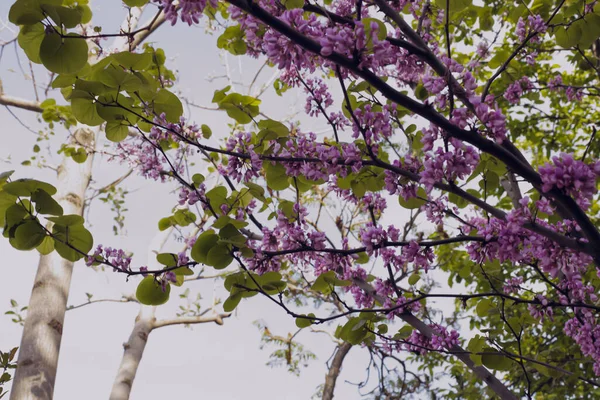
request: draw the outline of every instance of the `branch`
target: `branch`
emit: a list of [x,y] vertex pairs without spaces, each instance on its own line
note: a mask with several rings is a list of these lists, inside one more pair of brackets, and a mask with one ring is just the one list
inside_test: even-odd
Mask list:
[[[474,372],[476,376],[480,379],[495,393],[503,400],[517,400],[518,398],[499,380],[486,368],[482,366],[475,366],[468,353],[459,346],[455,346],[449,350],[470,369]],[[401,319],[416,329],[427,338],[431,338],[434,334],[433,329],[411,313],[407,312],[398,315]],[[368,283],[361,279],[355,278],[353,281],[357,286],[374,299],[382,304],[385,304],[385,298],[377,294],[375,289]]]
[[334,391],[335,385],[341,369],[342,364],[345,358],[352,346],[349,342],[344,342],[336,348],[335,354],[332,362],[325,379],[325,384],[324,384],[322,400],[332,400],[334,396]]
[[0,104],[9,107],[14,107],[30,111],[41,113],[43,110],[39,102],[22,99],[9,96],[0,93]]
[[139,302],[135,297],[130,295],[131,296],[124,296],[120,299],[108,299],[88,300],[90,301],[75,306],[71,306],[67,307],[67,311],[76,309],[93,304],[98,303],[106,302],[121,303],[129,303],[127,302],[139,303]]
[[166,319],[154,322],[151,329],[156,329],[167,326],[180,325],[188,325],[205,323],[214,322],[218,325],[223,325],[223,319],[231,317],[231,313],[220,313],[209,316],[180,317],[171,319]]
[[322,46],[315,40],[299,32],[255,3],[242,0],[226,0],[231,4],[248,13],[283,35],[307,51],[318,55],[364,79],[391,101],[403,107],[436,125],[447,132],[448,136],[470,144],[474,146],[481,151],[491,155],[506,164],[508,168],[524,178],[541,193],[551,199],[557,206],[563,218],[572,219],[576,221],[591,245],[595,262],[600,266],[600,233],[588,216],[578,205],[573,198],[565,194],[557,188],[551,190],[545,193],[541,190],[542,182],[540,175],[518,154],[514,152],[515,147],[506,139],[507,144],[501,145],[490,140],[483,136],[476,130],[464,130],[455,125],[429,105],[416,101],[392,87],[370,70],[365,70],[355,61],[335,52],[327,56],[321,55]]

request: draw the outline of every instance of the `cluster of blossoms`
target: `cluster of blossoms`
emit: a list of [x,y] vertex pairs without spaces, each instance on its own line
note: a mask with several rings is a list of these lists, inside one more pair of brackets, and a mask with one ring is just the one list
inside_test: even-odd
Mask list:
[[321,109],[325,110],[334,103],[327,86],[322,79],[311,78],[306,81],[305,91],[308,95],[306,99],[305,112],[311,116],[317,116],[321,113]]
[[587,164],[582,161],[576,160],[571,154],[561,153],[561,155],[552,158],[552,163],[539,168],[539,172],[543,183],[542,191],[547,192],[556,188],[571,196],[576,200],[580,207],[585,210],[589,208],[593,195],[598,191],[596,183],[597,179],[600,175],[600,162],[596,162],[592,164]]
[[519,104],[521,97],[525,92],[530,90],[534,88],[533,84],[528,77],[522,77],[521,79],[517,80],[510,85],[505,92],[504,96],[510,104]]
[[105,261],[114,268],[115,271],[119,271],[126,272],[130,271],[130,266],[132,258],[125,253],[122,249],[114,249],[110,247],[105,248],[99,244],[94,252],[91,256],[86,257],[86,266],[92,266],[96,262],[101,260]]
[[452,329],[449,332],[448,329],[438,324],[430,324],[430,326],[434,332],[430,338],[415,330],[412,331],[411,335],[407,338],[402,346],[406,350],[411,351],[421,355],[425,354],[430,350],[447,350],[459,345],[459,335],[457,331]]
[[207,5],[210,5],[211,7],[216,9],[218,6],[218,0],[152,0],[162,8],[165,15],[165,19],[171,23],[171,25],[175,25],[179,17],[181,21],[190,25],[198,24],[203,13]]
[[508,279],[505,283],[503,287],[504,292],[509,294],[514,293],[518,293],[520,289],[520,286],[523,282],[523,277],[518,276],[520,277],[516,277]]
[[252,143],[252,134],[248,132],[240,132],[229,137],[226,144],[226,150],[230,152],[237,152],[245,154],[250,158],[246,160],[235,156],[229,157],[229,162],[222,172],[225,176],[229,176],[239,182],[241,181],[248,182],[259,176],[259,172],[263,166],[259,156],[254,150],[254,146]]
[[566,322],[564,330],[567,335],[572,338],[579,346],[584,356],[588,356],[594,360],[593,368],[594,372],[597,376],[600,376],[600,325],[591,310],[578,309],[579,318],[573,318]]
[[[540,15],[534,14],[536,15],[529,15],[526,22],[522,17],[518,19],[516,30],[516,34],[518,38],[521,42],[525,41],[528,35],[537,34],[544,34],[547,30],[547,26],[545,22]],[[531,38],[531,42],[536,43],[540,41],[539,35],[535,35],[537,36]]]
[[451,138],[450,142],[454,148],[448,152],[439,146],[434,152],[426,153],[423,164],[423,170],[420,175],[420,181],[424,186],[428,193],[431,191],[436,183],[445,181],[452,182],[462,179],[471,174],[479,162],[479,155],[474,147],[462,143]]
[[205,193],[206,187],[204,183],[201,183],[195,190],[191,190],[185,187],[181,187],[179,191],[179,199],[178,201],[179,205],[185,205],[187,204],[191,206],[195,204],[200,201],[206,203]]
[[[119,159],[123,162],[127,162],[139,172],[143,177],[164,182],[175,172],[180,174],[184,172],[184,160],[191,152],[191,148],[185,141],[197,139],[200,134],[200,128],[196,125],[188,125],[182,116],[179,123],[168,122],[164,114],[154,118],[154,124],[147,137],[140,134],[120,142],[117,146],[117,153],[113,158]],[[179,146],[173,158],[169,160],[161,147],[161,142],[170,140],[177,142]]]
[[[402,179],[400,175],[389,169],[385,171],[385,178],[384,180],[386,189],[390,195],[399,194],[405,200],[411,199],[416,197],[418,187],[416,183],[405,180],[407,179]],[[409,153],[402,161],[398,160],[394,160],[392,164],[394,167],[406,170],[406,172],[418,175],[422,167],[421,161]]]
[[[524,197],[520,202],[522,206],[510,212],[504,220],[494,217],[488,219],[480,218],[474,218],[469,221],[470,226],[465,227],[464,231],[470,231],[472,225],[478,229],[478,234],[484,238],[486,242],[472,242],[467,245],[467,250],[471,258],[478,263],[496,260],[502,262],[509,261],[515,263],[529,263],[533,260],[537,260],[540,268],[551,276],[556,277],[562,274],[568,276],[584,271],[591,262],[591,257],[571,249],[562,247],[555,242],[543,236],[527,230],[523,226],[534,219],[528,207],[529,199]],[[578,235],[578,227],[572,221],[566,220],[551,224],[540,220],[535,221],[544,227],[561,234]]]

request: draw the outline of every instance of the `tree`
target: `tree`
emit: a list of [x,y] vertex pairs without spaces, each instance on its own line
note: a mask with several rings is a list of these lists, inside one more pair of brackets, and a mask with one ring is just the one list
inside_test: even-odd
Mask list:
[[[141,174],[160,183],[178,183],[181,208],[159,222],[158,230],[202,224],[188,254],[159,254],[160,269],[133,266],[124,251],[93,246],[83,219],[60,213],[52,197],[55,188],[37,180],[5,180],[1,190],[6,235],[16,249],[30,250],[50,241],[62,258],[107,266],[129,277],[142,275],[136,297],[148,306],[167,302],[171,285],[199,264],[230,272],[224,282],[229,295],[222,307],[229,313],[245,298],[263,295],[295,319],[299,329],[337,321],[335,337],[352,345],[364,344],[379,357],[382,372],[392,360],[404,373],[382,373],[375,397],[430,394],[447,398],[476,398],[483,392],[496,398],[597,398],[600,363],[597,321],[599,247],[597,179],[600,173],[596,135],[600,69],[594,44],[600,35],[600,3],[580,1],[487,2],[483,5],[466,0],[426,1],[334,1],[156,0],[157,18],[194,25],[203,17],[225,27],[216,44],[234,55],[264,58],[281,73],[273,88],[280,96],[295,88],[306,93],[306,113],[330,125],[328,134],[320,135],[269,118],[259,99],[224,88],[214,93],[213,102],[232,119],[232,131],[224,145],[213,145],[209,125],[197,126],[183,118],[183,102],[167,88],[173,77],[166,73],[164,51],[151,48],[112,54],[88,65],[88,44],[114,34],[78,30],[86,15],[77,1],[17,0],[11,9],[10,21],[21,26],[19,42],[30,59],[58,75],[53,82],[68,103],[67,110],[81,124],[104,127],[108,139],[117,142],[117,157],[134,159]],[[310,313],[300,310],[292,284],[311,296],[321,296],[326,308]],[[436,299],[455,300],[454,313],[436,311]],[[191,162],[211,164],[214,173],[202,176]],[[46,228],[39,214],[51,215],[52,229]],[[337,359],[341,366],[347,346],[340,345]],[[144,5],[148,1],[126,0],[128,6]],[[449,378],[443,385],[434,383],[439,375]],[[438,287],[458,287],[459,294]],[[332,221],[320,218],[328,210]]]

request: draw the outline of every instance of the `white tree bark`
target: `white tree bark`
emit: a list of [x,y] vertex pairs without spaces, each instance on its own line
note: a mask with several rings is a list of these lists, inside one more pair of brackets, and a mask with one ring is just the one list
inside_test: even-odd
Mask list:
[[111,391],[109,400],[124,400],[129,399],[132,386],[149,336],[152,330],[155,319],[155,307],[146,306],[142,306],[138,315],[136,318],[134,326],[128,341],[124,345],[124,351],[123,358]]
[[[53,394],[65,314],[73,266],[73,262],[65,260],[58,253],[54,252],[40,257],[30,300],[18,357],[17,367],[9,399],[16,400],[52,399]],[[91,153],[86,162],[79,164],[68,158],[64,158],[58,169],[57,197],[66,214],[82,215],[85,192],[90,181],[93,158]],[[78,144],[93,147],[95,140],[93,132],[87,128],[81,128],[76,131],[74,139]]]
[[[51,400],[53,396],[65,314],[74,263],[63,259],[54,251],[50,255],[41,256],[29,304],[19,351],[17,366],[10,394],[10,400]],[[65,157],[58,168],[57,197],[66,214],[82,215],[85,196],[91,177],[94,152],[90,152],[86,161],[81,164],[75,163],[71,158]],[[85,127],[77,130],[72,140],[74,144],[82,145],[88,149],[93,149],[95,145],[95,137],[93,131]],[[42,111],[35,104],[7,97],[0,93],[0,104],[18,107],[32,111]],[[121,27],[123,33],[135,29],[142,12],[141,8],[134,8]],[[117,41],[118,50],[127,50],[133,47],[126,41]]]

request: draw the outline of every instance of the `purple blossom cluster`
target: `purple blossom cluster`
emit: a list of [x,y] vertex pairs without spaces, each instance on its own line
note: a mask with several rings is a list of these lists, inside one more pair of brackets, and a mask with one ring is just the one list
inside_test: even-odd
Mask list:
[[542,190],[546,192],[556,188],[573,197],[584,210],[588,209],[591,204],[592,197],[598,191],[596,182],[600,174],[600,162],[595,162],[592,164],[587,164],[579,160],[576,160],[572,154],[563,153],[552,158],[552,163],[549,163],[538,169],[543,183]]
[[180,18],[182,22],[186,23],[190,25],[198,24],[203,13],[207,5],[210,5],[211,7],[216,9],[218,6],[218,0],[152,0],[161,7],[162,7],[165,14],[165,18],[174,26],[177,22],[178,18]]
[[517,80],[508,86],[504,94],[504,96],[510,104],[517,104],[521,101],[521,96],[526,92],[530,90],[534,87],[532,82],[530,81],[528,77],[522,77],[521,79]]
[[112,266],[115,271],[127,272],[131,271],[130,266],[132,258],[125,253],[122,249],[114,249],[110,247],[104,247],[99,244],[94,252],[91,256],[86,257],[86,265],[90,266],[97,262],[102,261],[107,263]]

